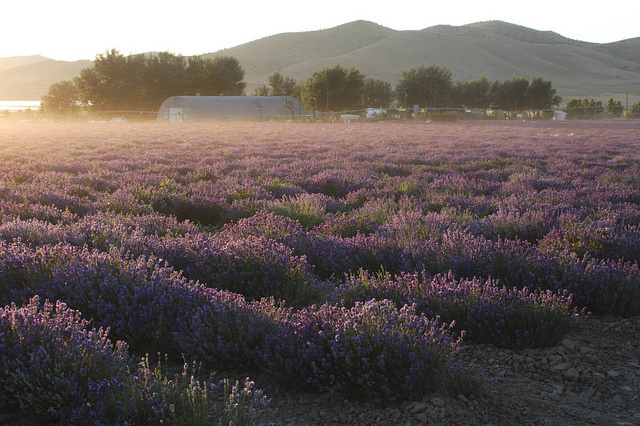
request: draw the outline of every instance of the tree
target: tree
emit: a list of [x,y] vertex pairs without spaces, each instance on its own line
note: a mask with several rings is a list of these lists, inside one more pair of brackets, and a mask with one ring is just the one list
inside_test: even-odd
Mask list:
[[268,77],[269,86],[264,84],[254,89],[254,96],[290,96],[300,99],[300,87],[294,78],[290,77],[283,77],[278,71]]
[[142,100],[140,108],[147,110],[157,110],[168,97],[181,95],[187,93],[187,80],[186,76],[187,60],[181,55],[175,55],[168,52],[162,52],[155,55],[146,57],[142,73],[140,80],[138,95]]
[[182,56],[164,52],[153,55],[132,55],[125,57],[114,49],[103,54],[97,55],[92,67],[83,69],[74,81],[80,101],[88,108],[99,111],[122,111],[157,110],[166,98],[178,95],[242,95],[245,89],[244,72],[237,59],[229,56],[218,56],[211,58],[192,57],[188,61]]
[[529,110],[543,110],[550,109],[559,105],[562,99],[562,98],[556,95],[556,90],[552,88],[552,84],[551,81],[546,81],[539,77],[535,77],[532,81],[527,90],[526,95],[526,105]]
[[386,108],[390,106],[394,96],[392,84],[378,78],[367,77],[364,81],[363,88],[363,93],[362,106],[369,107]]
[[298,99],[300,98],[301,88],[299,84],[297,83],[296,79],[286,76],[282,85],[281,92],[286,96],[290,96],[295,97]]
[[630,113],[631,113],[631,117],[636,118],[640,118],[640,102],[634,102],[632,105]]
[[582,114],[582,100],[577,98],[571,98],[565,105],[564,111],[567,115],[568,119],[574,118]]
[[434,65],[428,67],[422,66],[403,71],[402,76],[396,88],[396,98],[402,106],[421,105],[433,108],[447,107],[451,100],[451,96],[452,82],[451,78],[452,74],[451,70]]
[[135,60],[128,61],[118,50],[113,49],[105,53],[97,55],[94,61],[93,67],[81,70],[80,75],[73,80],[78,91],[81,102],[92,109],[99,111],[117,111],[134,109],[132,104],[138,101],[133,68],[139,61]]
[[337,64],[332,68],[327,67],[319,71],[314,72],[310,78],[305,82],[302,88],[301,100],[307,109],[312,110],[317,107],[321,110],[338,111],[354,110],[361,107],[363,86],[365,77],[355,68],[347,69]]
[[475,80],[466,81],[457,80],[452,88],[452,106],[480,109],[488,109],[491,105],[491,98],[490,96],[491,84],[487,77],[484,75]]
[[191,57],[188,62],[187,73],[187,81],[186,94],[195,95],[199,93],[204,96],[226,96],[242,95],[246,87],[244,80],[244,71],[239,62],[236,58],[229,56],[222,56],[218,55],[213,58]]
[[492,106],[494,109],[508,111],[517,111],[529,109],[527,103],[527,91],[529,87],[529,83],[528,79],[514,76],[512,79],[505,79],[501,82],[495,80],[491,87],[491,96]]
[[73,114],[80,110],[78,92],[73,82],[71,81],[62,81],[53,84],[46,95],[42,97],[41,109],[43,113],[57,115]]
[[608,109],[610,114],[616,117],[621,117],[623,112],[623,107],[621,101],[616,101],[612,98],[611,98],[607,101],[606,105]]
[[253,94],[253,96],[269,96],[270,94],[270,90],[268,86],[264,84],[262,84],[262,85],[255,88]]
[[565,111],[567,114],[567,118],[579,118],[583,117],[586,118],[594,116],[604,111],[601,101],[596,101],[593,99],[589,100],[588,98],[582,99],[572,98],[566,103],[565,107]]
[[268,78],[269,85],[271,86],[270,95],[273,96],[294,96],[296,89],[297,84],[295,79],[291,77],[284,77],[278,72],[276,72],[271,75]]
[[592,99],[588,101],[586,97],[583,101],[583,106],[588,114],[590,116],[594,116],[600,114],[605,110],[602,106],[602,101],[598,100],[599,101],[595,101],[592,97]]

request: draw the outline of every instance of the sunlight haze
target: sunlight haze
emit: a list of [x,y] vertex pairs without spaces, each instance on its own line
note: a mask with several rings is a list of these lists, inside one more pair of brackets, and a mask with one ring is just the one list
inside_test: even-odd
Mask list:
[[59,60],[95,59],[95,55],[114,48],[126,55],[151,51],[167,51],[188,56],[213,52],[279,33],[321,30],[361,19],[370,21],[397,30],[418,30],[441,24],[460,25],[489,20],[499,20],[543,31],[550,30],[569,38],[596,43],[606,43],[640,36],[637,19],[640,15],[640,4],[637,0],[616,2],[614,6],[576,6],[574,2],[534,3],[504,1],[482,2],[462,0],[455,3],[415,1],[388,3],[380,6],[365,2],[328,1],[303,3],[295,2],[215,2],[200,0],[141,2],[119,0],[103,3],[68,0],[51,1],[35,0],[30,2],[11,2],[3,4],[2,42],[0,46],[0,57],[40,55]]

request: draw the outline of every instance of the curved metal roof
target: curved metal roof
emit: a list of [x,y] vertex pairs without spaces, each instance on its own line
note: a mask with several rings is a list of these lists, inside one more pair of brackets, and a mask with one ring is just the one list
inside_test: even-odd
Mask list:
[[177,121],[192,122],[215,121],[227,120],[232,121],[257,121],[306,115],[306,111],[300,102],[293,97],[277,96],[174,96],[165,100],[159,110],[157,121],[162,122],[173,122]]

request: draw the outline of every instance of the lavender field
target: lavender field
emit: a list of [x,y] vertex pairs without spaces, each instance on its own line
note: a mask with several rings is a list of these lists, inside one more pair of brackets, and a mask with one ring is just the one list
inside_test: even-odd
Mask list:
[[[609,315],[632,319],[640,314],[640,123],[614,122],[497,122],[452,124],[392,123],[160,125],[156,124],[0,125],[0,305],[5,307],[0,317],[0,412],[25,413],[54,422],[142,424],[159,421],[178,424],[255,422],[267,401],[250,383],[233,389],[195,382],[193,364],[208,370],[240,370],[263,376],[282,389],[323,393],[393,405],[445,388],[473,388],[482,377],[456,358],[462,341],[515,350],[553,346],[592,317]],[[166,353],[168,363],[186,363],[181,382],[142,362],[137,373],[126,367],[145,354]],[[236,400],[212,414],[206,392],[227,392]]]

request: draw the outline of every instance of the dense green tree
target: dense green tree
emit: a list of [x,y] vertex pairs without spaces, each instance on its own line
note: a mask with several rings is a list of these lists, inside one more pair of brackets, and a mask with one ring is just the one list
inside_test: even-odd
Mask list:
[[604,111],[601,101],[596,101],[593,99],[584,98],[586,99],[571,98],[565,105],[565,109],[564,110],[567,114],[567,118],[591,117]]
[[378,78],[366,77],[363,86],[363,95],[362,106],[367,107],[386,108],[390,106],[393,100],[394,92],[391,84]]
[[296,88],[297,84],[295,79],[291,77],[286,77],[282,76],[279,72],[275,72],[268,77],[268,81],[271,88],[269,94],[272,96],[294,96],[296,93]]
[[483,75],[477,79],[468,81],[456,80],[456,81],[452,88],[452,106],[479,109],[488,109],[491,105],[491,96],[490,98],[491,83],[486,76]]
[[640,118],[640,102],[634,102],[632,105],[630,112],[631,117],[636,118]]
[[300,97],[301,88],[296,79],[286,76],[284,82],[282,85],[282,93],[286,96],[291,96],[295,97],[299,99]]
[[73,82],[71,81],[62,81],[53,84],[46,95],[42,97],[41,109],[43,113],[55,115],[63,115],[77,113],[80,109],[78,92]]
[[356,67],[348,69],[337,64],[333,68],[327,67],[319,71],[314,72],[310,78],[304,83],[301,93],[301,100],[307,110],[312,110],[317,107],[319,110],[340,111],[354,110],[361,108],[363,85],[364,87],[364,77]]
[[607,101],[606,105],[608,109],[610,114],[616,117],[621,117],[623,113],[623,109],[622,102],[620,101],[616,101],[612,98],[611,98]]
[[522,77],[514,77],[511,79],[505,79],[501,82],[497,80],[491,85],[491,102],[494,109],[506,111],[519,111],[529,109],[527,103],[527,91],[529,87],[529,80]]
[[253,96],[270,96],[270,88],[266,84],[262,84],[254,89],[253,94]]
[[97,54],[92,67],[81,70],[80,75],[74,79],[74,83],[79,93],[81,102],[95,111],[111,111],[134,110],[140,100],[137,96],[138,94],[134,69],[139,62],[137,58],[129,60],[117,50],[114,49],[103,54]]
[[536,77],[531,82],[526,91],[526,108],[530,110],[545,110],[550,109],[559,105],[562,99],[562,98],[556,95],[556,90],[553,89],[551,81],[545,81],[540,77]]
[[119,111],[156,110],[167,97],[178,95],[241,95],[245,90],[244,72],[237,59],[229,56],[217,56],[212,58],[192,57],[188,61],[182,56],[166,52],[150,55],[131,55],[126,57],[114,49],[103,54],[97,55],[92,67],[83,69],[74,81],[80,101],[90,109],[100,111]]
[[433,108],[438,108],[450,106],[453,84],[451,78],[452,74],[451,70],[434,65],[428,67],[422,66],[403,71],[402,76],[396,88],[396,96],[399,103],[404,106],[409,107],[413,105],[418,105]]
[[139,95],[143,100],[143,104],[142,108],[149,110],[154,110],[158,109],[164,100],[172,96],[187,94],[187,81],[186,74],[187,60],[181,55],[175,55],[168,52],[162,52],[155,55],[151,55],[145,58],[144,70],[141,75],[139,87]]
[[300,99],[300,94],[301,88],[294,78],[282,76],[279,72],[275,72],[268,77],[269,85],[264,84],[254,89],[253,95],[258,96],[291,96]]
[[598,100],[599,101],[595,101],[592,97],[592,99],[588,101],[586,97],[583,101],[583,105],[588,113],[588,115],[593,116],[603,113],[605,109],[602,105],[602,101]]
[[246,87],[244,80],[244,71],[238,60],[235,57],[218,55],[212,58],[205,58],[197,56],[189,58],[186,74],[187,85],[186,90],[186,94],[195,95],[199,93],[203,96],[237,96],[243,94]]

